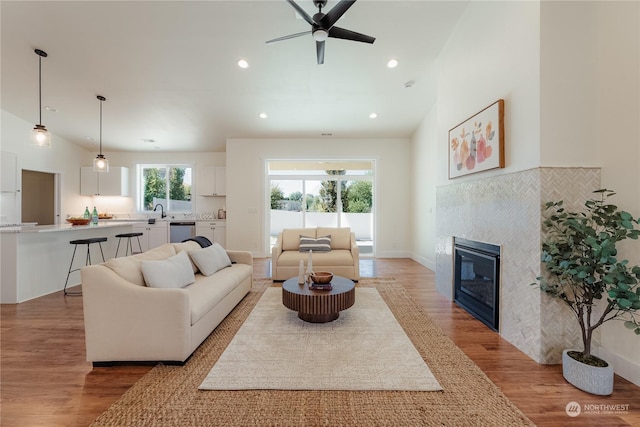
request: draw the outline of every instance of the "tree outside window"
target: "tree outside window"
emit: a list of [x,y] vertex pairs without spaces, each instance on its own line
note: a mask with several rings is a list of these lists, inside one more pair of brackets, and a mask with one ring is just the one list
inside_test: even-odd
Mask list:
[[153,166],[142,167],[142,184],[143,188],[142,207],[142,211],[152,211],[157,203],[161,204],[165,210],[177,212],[192,212],[191,195],[191,182],[192,168],[188,166],[157,165]]

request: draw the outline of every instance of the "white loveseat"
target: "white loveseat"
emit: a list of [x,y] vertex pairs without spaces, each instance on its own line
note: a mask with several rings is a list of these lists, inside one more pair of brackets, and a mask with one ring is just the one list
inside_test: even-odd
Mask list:
[[[233,264],[207,277],[199,272],[195,274],[195,282],[185,287],[167,288],[147,287],[142,271],[142,261],[157,260],[166,260],[183,251],[189,252],[203,250],[195,241],[180,243],[169,243],[141,254],[112,259],[104,263],[81,268],[87,360],[97,365],[107,365],[117,361],[153,361],[184,362],[244,297],[251,289],[253,278],[252,256],[250,252],[236,251],[225,251]],[[196,272],[197,266],[191,262],[190,268]]]
[[284,229],[279,234],[276,243],[272,249],[271,257],[272,267],[272,280],[277,281],[282,281],[298,276],[299,261],[303,260],[306,269],[309,253],[300,251],[300,237],[302,236],[314,239],[330,236],[330,251],[324,252],[312,251],[312,265],[314,271],[328,271],[338,276],[346,277],[357,282],[360,278],[359,269],[359,248],[356,243],[355,234],[349,228],[317,227],[318,228]]

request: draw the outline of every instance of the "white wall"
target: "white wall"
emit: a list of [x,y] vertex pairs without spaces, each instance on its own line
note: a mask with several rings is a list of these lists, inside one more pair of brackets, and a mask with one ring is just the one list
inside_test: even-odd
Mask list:
[[[640,215],[640,140],[639,35],[640,3],[636,2],[471,2],[438,59],[438,95],[435,112],[426,117],[412,139],[413,164],[437,168],[436,186],[482,179],[543,166],[601,167],[601,186],[616,190],[618,194],[613,202],[636,215]],[[448,181],[447,176],[447,135],[450,128],[498,98],[505,99],[506,168]],[[613,363],[617,373],[640,385],[640,341],[617,321],[604,325],[601,346],[596,351]],[[420,246],[429,241],[434,230],[418,228],[419,232],[414,243],[415,259],[430,259],[437,248]],[[631,242],[621,246],[620,255],[638,264],[640,256],[640,242]],[[432,188],[416,186],[414,198],[430,194]],[[415,228],[423,206],[416,204],[413,212]],[[431,144],[437,147],[437,156],[428,155]],[[436,133],[432,128],[435,115]]]
[[269,256],[265,230],[268,230],[265,173],[265,161],[271,159],[324,159],[329,160],[374,159],[376,163],[374,190],[374,206],[376,218],[374,229],[377,257],[405,257],[411,254],[411,230],[409,220],[412,202],[410,188],[410,140],[404,139],[227,139],[227,245],[229,249],[250,250],[257,257]]
[[412,193],[413,204],[411,212],[412,244],[412,258],[428,268],[435,271],[436,267],[435,255],[436,237],[435,233],[436,227],[436,192],[438,151],[437,136],[437,108],[432,108],[413,135],[411,147]]
[[[539,41],[539,4],[535,2],[491,2],[471,2],[464,13],[438,59],[437,83],[438,87],[437,106],[438,130],[436,143],[438,147],[437,165],[438,169],[437,185],[448,184],[448,131],[455,126],[502,97],[505,101],[505,169],[482,173],[482,178],[536,167],[540,164],[539,131],[540,112]],[[478,175],[470,175],[455,181],[478,179]]]
[[[542,96],[541,149],[543,166],[552,165],[579,166],[592,165],[601,167],[601,187],[615,190],[617,195],[610,201],[638,217],[640,213],[640,99],[640,2],[544,2],[541,9],[542,29],[541,67]],[[640,339],[618,322],[609,322],[602,327],[601,344],[595,351],[614,365],[616,372],[640,385]],[[635,265],[640,263],[640,241],[631,241],[621,244],[618,259],[628,259]]]
[[[539,4],[535,2],[471,2],[463,14],[437,61],[437,103],[425,118],[412,138],[414,190],[413,197],[417,204],[413,208],[413,227],[414,231],[413,258],[430,268],[434,268],[436,254],[436,222],[429,210],[435,206],[435,187],[450,183],[489,177],[540,166],[539,124],[540,119],[539,34]],[[471,175],[450,181],[448,177],[448,130],[499,99],[505,99],[505,168]]]
[[[17,154],[18,189],[21,185],[21,170],[24,169],[50,173],[60,173],[61,201],[60,213],[62,217],[60,222],[64,222],[67,213],[83,212],[85,205],[89,203],[89,198],[79,196],[80,180],[80,171],[79,166],[86,157],[91,162],[91,154],[85,150],[52,133],[52,147],[47,149],[31,145],[30,133],[35,124],[26,121],[2,110],[1,115],[0,150]],[[20,204],[18,203],[13,221],[6,222],[20,222],[21,215]]]

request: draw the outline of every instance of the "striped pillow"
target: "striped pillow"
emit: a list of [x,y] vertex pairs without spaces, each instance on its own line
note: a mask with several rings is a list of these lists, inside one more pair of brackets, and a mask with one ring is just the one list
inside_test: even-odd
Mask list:
[[310,250],[314,252],[327,252],[331,251],[331,235],[315,238],[300,235],[299,252],[309,252]]

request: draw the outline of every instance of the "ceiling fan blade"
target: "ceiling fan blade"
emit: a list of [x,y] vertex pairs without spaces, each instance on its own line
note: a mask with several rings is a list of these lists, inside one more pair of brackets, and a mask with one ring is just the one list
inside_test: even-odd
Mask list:
[[268,44],[280,41],[294,38],[302,36],[311,34],[311,31],[304,31],[306,32],[301,32],[277,38],[264,42]]
[[324,63],[324,59],[325,43],[324,41],[316,41],[317,59],[317,64],[319,65]]
[[356,0],[341,0],[338,4],[333,7],[320,21],[322,27],[327,29],[331,28],[350,7],[354,4]]
[[315,23],[312,18],[308,15],[304,9],[303,9],[296,3],[292,0],[287,0],[288,3],[292,5],[292,6],[305,21],[311,25],[314,25]]
[[374,44],[375,38],[370,36],[334,26],[329,31],[329,37],[342,39]]

